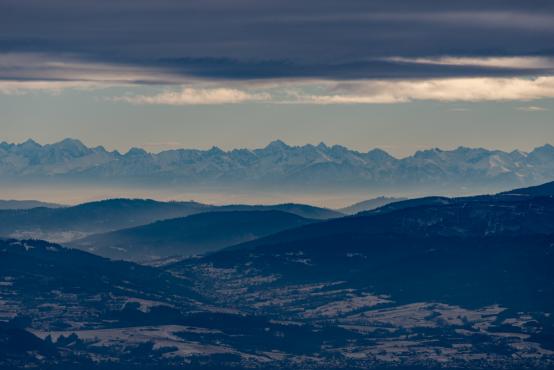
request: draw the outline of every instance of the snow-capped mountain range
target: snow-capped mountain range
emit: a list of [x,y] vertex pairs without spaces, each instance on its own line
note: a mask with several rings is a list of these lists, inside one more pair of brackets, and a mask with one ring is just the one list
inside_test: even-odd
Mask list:
[[458,188],[477,187],[501,188],[536,184],[554,179],[554,146],[547,144],[528,153],[516,150],[511,152],[462,147],[452,150],[431,149],[416,152],[413,156],[397,159],[379,148],[365,152],[354,151],[339,145],[328,146],[323,143],[318,145],[290,146],[281,141],[275,141],[260,149],[239,149],[224,151],[216,147],[208,150],[180,149],[151,153],[139,148],[133,148],[124,154],[117,151],[109,151],[100,146],[91,148],[74,139],[66,139],[56,143],[43,145],[31,140],[17,144],[0,142],[0,177],[16,182],[27,179],[82,180],[93,183],[126,182],[153,184],[233,186],[298,187],[315,188],[406,189],[452,187]]

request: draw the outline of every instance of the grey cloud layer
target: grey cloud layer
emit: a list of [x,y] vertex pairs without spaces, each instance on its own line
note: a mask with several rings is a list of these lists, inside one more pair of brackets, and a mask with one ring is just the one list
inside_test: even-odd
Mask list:
[[[193,1],[98,0],[94,1],[56,0],[49,1],[27,0],[5,0],[0,3],[0,58],[7,53],[39,53],[50,58],[68,56],[92,63],[103,63],[152,69],[165,73],[211,79],[304,78],[347,79],[374,78],[432,78],[439,77],[541,75],[551,74],[551,68],[515,68],[511,66],[442,64],[411,62],[412,58],[516,56],[554,56],[554,3],[550,1],[407,1],[332,1],[328,0],[234,1],[211,0]],[[0,68],[0,79],[60,79],[45,68],[42,76],[34,70],[31,75],[23,66],[17,70]]]

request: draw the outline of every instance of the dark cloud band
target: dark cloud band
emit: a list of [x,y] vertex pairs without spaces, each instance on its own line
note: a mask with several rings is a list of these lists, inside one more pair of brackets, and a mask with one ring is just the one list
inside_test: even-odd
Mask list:
[[[216,79],[307,78],[346,79],[373,78],[422,78],[464,76],[504,76],[549,74],[550,70],[486,66],[444,65],[390,61],[389,57],[473,57],[554,55],[554,3],[550,1],[494,1],[429,1],[415,0],[359,1],[329,0],[231,1],[215,0],[193,1],[100,0],[92,1],[58,0],[4,0],[0,4],[0,53],[28,52],[61,55],[70,54],[94,62],[141,66],[192,76]],[[23,68],[19,78],[27,77]]]

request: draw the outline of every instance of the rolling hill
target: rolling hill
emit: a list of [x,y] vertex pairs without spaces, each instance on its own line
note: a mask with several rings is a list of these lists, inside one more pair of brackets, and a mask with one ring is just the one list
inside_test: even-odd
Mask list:
[[[99,234],[95,234],[73,242],[69,245],[100,255],[111,258],[138,261],[145,261],[173,256],[188,256],[220,249],[224,247],[251,240],[287,229],[307,224],[315,221],[286,212],[266,210],[236,211],[224,207],[225,211],[206,212],[185,217],[165,220],[146,225]],[[256,206],[254,209],[267,209]]]
[[554,196],[554,182],[547,183],[531,187],[515,189],[511,191],[500,193],[506,195],[514,195],[537,196],[550,196],[550,197]]
[[208,205],[195,202],[162,202],[149,199],[131,199],[119,198],[86,203],[70,207],[60,208],[42,208],[10,210],[0,210],[0,236],[18,238],[34,238],[63,243],[82,238],[93,233],[100,233],[147,224],[160,220],[182,217],[203,212],[219,211],[279,210],[298,215],[305,218],[322,219],[341,217],[341,213],[323,208],[300,204],[252,205],[232,205],[222,206]]
[[[554,272],[551,267],[554,262],[554,198],[548,193],[540,196],[484,196],[465,198],[427,198],[382,212],[376,211],[302,226],[222,250],[196,260],[178,262],[167,267],[170,271],[186,276],[193,281],[198,291],[207,291],[213,300],[252,313],[267,315],[276,319],[324,325],[335,325],[359,336],[343,349],[349,358],[365,359],[375,367],[386,366],[387,360],[377,360],[384,354],[404,368],[418,364],[423,367],[490,368],[512,364],[517,356],[518,366],[547,368],[553,364],[554,322],[550,313],[554,303]],[[237,289],[245,293],[236,296]]]
[[[538,196],[534,191],[517,191],[518,195],[503,194],[458,198],[432,197],[393,204],[352,216],[306,224],[194,258],[188,258],[156,269],[127,262],[116,262],[79,251],[40,241],[0,241],[0,338],[6,344],[0,350],[0,366],[7,368],[31,364],[39,368],[70,369],[74,367],[116,369],[174,369],[186,367],[204,369],[441,369],[551,369],[554,363],[554,198],[545,185]],[[166,222],[179,222],[216,217],[223,218],[198,229],[201,235],[236,227],[232,222],[239,212],[205,213]],[[269,212],[249,211],[248,225]],[[149,225],[158,236],[166,221]]]
[[359,202],[343,208],[338,209],[339,212],[350,215],[356,214],[360,212],[366,211],[370,211],[384,206],[388,204],[407,200],[407,198],[386,197],[383,196],[375,198]]
[[64,205],[53,203],[44,202],[33,200],[0,200],[0,209],[28,209],[40,207],[53,208],[58,208],[65,207]]
[[0,309],[0,320],[9,320],[16,317],[31,319],[24,326],[32,325],[35,329],[61,330],[73,328],[95,328],[104,320],[112,320],[115,312],[134,302],[152,307],[178,305],[184,309],[196,308],[200,296],[192,290],[189,283],[157,269],[125,262],[117,262],[85,252],[38,240],[9,240],[0,240],[0,291],[2,298]]
[[36,208],[24,210],[0,210],[0,235],[7,237],[25,237],[45,239],[53,241],[67,241],[87,234],[141,225],[161,219],[177,217],[199,212],[207,208],[207,206],[193,202],[162,202],[146,199],[109,199],[101,201],[86,203],[70,207],[60,208]]
[[[82,369],[117,369],[166,370],[186,367],[220,369],[256,368],[268,365],[276,354],[292,366],[294,359],[316,351],[326,343],[344,343],[344,330],[320,328],[309,325],[300,326],[277,322],[265,316],[248,314],[230,307],[212,305],[206,295],[193,291],[191,282],[184,277],[158,269],[125,262],[116,262],[84,252],[41,241],[31,240],[0,240],[0,368],[9,370],[33,367],[43,369],[69,370],[78,367]],[[310,358],[309,363],[323,365],[328,357]]]

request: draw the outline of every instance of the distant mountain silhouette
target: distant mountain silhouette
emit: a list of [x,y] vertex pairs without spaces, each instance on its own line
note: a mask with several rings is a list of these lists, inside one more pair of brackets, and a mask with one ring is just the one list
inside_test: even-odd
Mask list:
[[519,151],[506,152],[495,150],[462,147],[452,150],[433,149],[418,151],[414,155],[398,159],[379,149],[361,153],[338,145],[328,146],[322,143],[318,145],[290,146],[281,141],[276,141],[261,149],[239,149],[224,151],[215,147],[209,150],[180,149],[163,151],[156,154],[147,152],[139,148],[133,148],[124,154],[114,151],[108,151],[101,147],[89,148],[76,139],[66,139],[58,143],[41,145],[31,140],[18,144],[0,143],[0,180],[15,184],[26,182],[32,179],[43,179],[51,183],[122,184],[129,186],[141,185],[158,186],[162,184],[203,188],[213,185],[219,189],[231,189],[260,188],[277,190],[339,190],[343,189],[372,190],[434,191],[465,192],[472,189],[500,190],[512,187],[536,184],[554,179],[554,147],[548,144],[526,153]]
[[282,204],[263,206],[240,205],[218,206],[208,205],[195,202],[162,202],[149,199],[128,199],[120,198],[80,204],[75,206],[55,209],[51,208],[38,208],[23,210],[0,210],[0,236],[8,237],[44,239],[57,242],[66,242],[80,238],[93,233],[99,233],[148,224],[160,220],[186,216],[202,212],[246,210],[281,210],[307,218],[318,219],[324,219],[343,216],[338,212],[313,206],[297,204]]
[[232,205],[212,206],[212,210],[220,212],[227,211],[266,211],[273,210],[291,213],[304,218],[319,220],[323,220],[342,217],[346,214],[333,210],[304,204],[288,203],[283,204],[263,205]]
[[343,213],[352,215],[360,212],[373,210],[374,209],[387,205],[387,204],[407,200],[407,198],[403,198],[387,197],[382,196],[375,198],[359,202],[343,208],[337,210]]
[[228,208],[226,211],[208,212],[185,217],[159,221],[147,225],[100,234],[95,234],[73,242],[69,244],[109,258],[139,261],[144,261],[163,258],[171,256],[186,256],[220,249],[224,247],[265,236],[276,232],[310,223],[314,221],[293,214],[280,211],[235,211]]
[[65,207],[67,206],[59,204],[53,203],[43,202],[35,200],[0,200],[0,209],[28,209],[40,207],[53,208],[58,208]]
[[188,215],[199,212],[207,208],[207,206],[193,202],[161,202],[145,199],[111,199],[101,201],[86,203],[75,206],[62,208],[37,208],[25,210],[0,210],[0,236],[16,236],[42,238],[64,241],[64,238],[71,239],[83,234],[113,230],[145,224],[158,220]]

